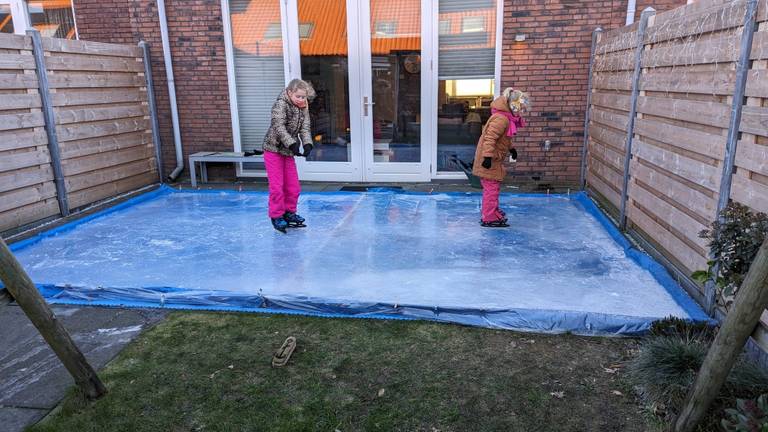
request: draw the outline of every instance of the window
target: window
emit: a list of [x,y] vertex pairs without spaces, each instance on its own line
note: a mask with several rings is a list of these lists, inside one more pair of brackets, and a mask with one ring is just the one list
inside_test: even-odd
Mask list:
[[396,30],[396,23],[392,21],[379,21],[381,22],[376,22],[375,27],[375,35],[379,37],[384,36],[391,36],[395,34]]
[[277,23],[269,23],[265,31],[263,38],[265,40],[273,40],[282,39],[282,34],[281,25],[278,21]]
[[462,24],[461,33],[470,33],[481,32],[485,31],[485,16],[468,16],[462,18]]
[[314,23],[300,23],[299,26],[300,39],[307,39],[311,38],[312,31],[314,27]]
[[51,37],[69,39],[77,39],[74,14],[71,0],[41,0],[37,1],[29,1],[28,6],[30,21],[33,27],[39,31],[43,37]]
[[13,33],[14,31],[13,23],[10,6],[8,5],[0,5],[0,33]]
[[439,23],[439,35],[445,35],[450,34],[451,26],[451,21],[449,20],[440,20]]

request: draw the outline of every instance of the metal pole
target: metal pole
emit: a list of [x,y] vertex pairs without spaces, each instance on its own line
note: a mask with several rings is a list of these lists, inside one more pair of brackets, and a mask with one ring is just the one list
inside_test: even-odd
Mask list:
[[49,153],[53,170],[58,203],[61,215],[66,217],[70,213],[60,154],[56,129],[56,124],[52,100],[51,99],[43,48],[40,34],[36,29],[26,30],[32,40],[40,95],[47,136]]
[[642,54],[645,42],[645,34],[650,17],[656,12],[653,8],[649,7],[642,12],[637,32],[638,38],[635,54],[635,66],[633,74],[632,92],[631,96],[626,139],[625,144],[626,155],[625,153],[623,180],[620,209],[619,226],[623,232],[626,228],[627,221],[626,212],[626,207],[628,196],[629,177],[630,161],[632,157],[632,143],[637,105],[637,101],[639,94],[639,82],[641,71],[641,66]]
[[[738,141],[740,136],[740,126],[750,62],[750,58],[756,25],[756,16],[758,0],[748,0],[740,46],[740,53],[736,69],[736,80],[732,100],[732,104],[722,173],[716,217],[719,222],[723,222],[721,214],[729,203]],[[716,288],[714,282],[710,281],[705,285],[706,303],[707,312],[711,317],[716,301]],[[715,276],[719,273],[719,266],[715,266],[714,271]]]
[[154,91],[151,63],[150,48],[148,43],[144,41],[139,41],[138,46],[142,49],[143,55],[144,69],[146,84],[152,129],[152,133],[155,149],[157,167],[160,183],[164,182],[160,136],[156,101]]
[[599,35],[604,31],[599,27],[592,32],[592,41],[589,68],[586,111],[585,111],[584,134],[583,145],[581,159],[580,184],[580,189],[583,190],[586,188],[586,179],[587,159],[589,135],[589,128],[592,98],[593,74],[594,62],[596,49],[596,45]]

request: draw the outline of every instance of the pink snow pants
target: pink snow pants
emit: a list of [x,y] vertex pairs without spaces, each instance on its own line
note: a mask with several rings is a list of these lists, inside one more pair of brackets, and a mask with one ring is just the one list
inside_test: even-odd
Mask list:
[[501,183],[500,181],[485,179],[481,179],[481,183],[483,190],[481,212],[481,217],[483,222],[493,222],[503,219],[503,217],[499,210],[499,198]]
[[269,208],[268,213],[270,218],[275,218],[282,217],[286,211],[295,213],[297,209],[297,205],[298,199],[301,189],[295,162],[293,157],[286,156],[273,152],[265,151],[263,155],[269,184]]

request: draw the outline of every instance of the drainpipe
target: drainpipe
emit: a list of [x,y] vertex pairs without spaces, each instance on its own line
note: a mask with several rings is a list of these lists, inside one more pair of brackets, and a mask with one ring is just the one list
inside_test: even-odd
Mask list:
[[636,8],[636,0],[628,0],[627,10],[626,23],[624,24],[628,25],[633,24],[635,20]]
[[168,176],[168,181],[174,181],[179,175],[184,168],[181,137],[180,134],[179,119],[177,107],[176,94],[171,54],[168,32],[167,20],[164,0],[157,0],[158,12],[158,16],[160,25],[164,60],[167,79],[168,92],[171,111],[175,150],[176,162],[176,166],[172,172]]

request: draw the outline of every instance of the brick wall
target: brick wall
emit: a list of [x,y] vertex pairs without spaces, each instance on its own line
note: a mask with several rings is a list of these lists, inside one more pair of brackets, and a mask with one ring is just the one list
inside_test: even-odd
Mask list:
[[[515,180],[562,184],[577,182],[579,178],[591,39],[591,33],[597,27],[608,29],[624,26],[627,2],[615,0],[595,1],[560,0],[505,0],[501,87],[513,86],[529,92],[534,105],[528,126],[515,139],[520,158],[509,176]],[[638,13],[649,5],[661,11],[685,4],[686,0],[638,1]],[[521,43],[513,41],[517,33],[526,34],[527,40]],[[544,151],[543,144],[545,140],[551,140],[551,150]]]
[[[219,0],[166,0],[166,11],[174,71],[174,75],[185,166],[188,155],[197,151],[214,150],[229,151],[233,149],[222,19]],[[175,166],[175,155],[165,69],[156,2],[145,0],[73,0],[80,39],[115,43],[134,44],[143,39],[150,44],[152,55],[152,65],[158,109],[165,172],[166,176]],[[234,172],[229,165],[222,174],[233,176]]]

